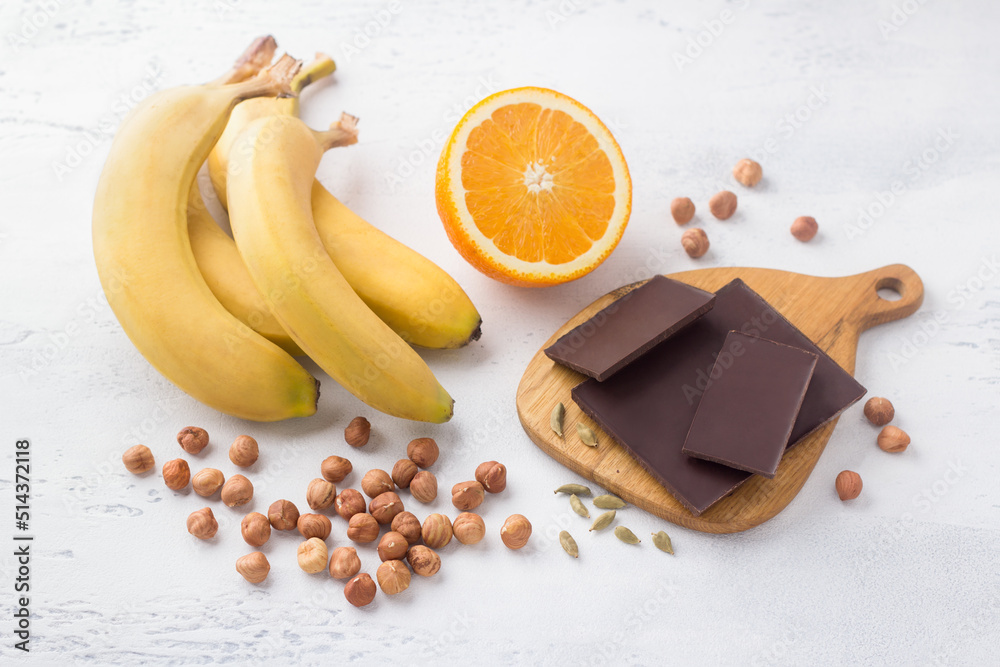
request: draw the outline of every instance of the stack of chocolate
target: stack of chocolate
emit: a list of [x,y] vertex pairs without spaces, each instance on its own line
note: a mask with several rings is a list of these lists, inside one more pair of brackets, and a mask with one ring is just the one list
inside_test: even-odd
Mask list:
[[756,473],[773,479],[783,453],[865,395],[864,387],[739,278],[712,294],[658,275],[560,338],[544,351],[552,360],[591,377],[571,390],[575,402],[697,517]]

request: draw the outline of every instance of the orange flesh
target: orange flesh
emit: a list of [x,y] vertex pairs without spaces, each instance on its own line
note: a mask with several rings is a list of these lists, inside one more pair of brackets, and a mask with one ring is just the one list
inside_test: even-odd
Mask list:
[[467,207],[477,227],[501,252],[524,261],[560,264],[572,261],[590,249],[593,243],[604,236],[615,207],[615,181],[610,160],[587,129],[564,112],[529,103],[506,105],[494,111],[490,118],[470,132],[462,159],[462,183]]

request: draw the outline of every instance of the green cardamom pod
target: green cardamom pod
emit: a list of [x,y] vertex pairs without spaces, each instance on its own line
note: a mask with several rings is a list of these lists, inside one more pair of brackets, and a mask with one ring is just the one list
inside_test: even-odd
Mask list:
[[621,526],[616,527],[614,533],[620,540],[628,544],[639,544],[640,542],[639,538],[628,528],[620,525]]
[[593,502],[595,507],[608,510],[615,509],[620,509],[625,507],[626,503],[618,497],[611,494],[604,494],[595,498]]
[[589,530],[592,531],[600,531],[608,527],[614,520],[616,516],[616,512],[612,510],[603,513],[596,518]]
[[559,402],[553,409],[550,416],[550,427],[560,438],[564,437],[563,425],[565,413],[565,408],[562,402]]
[[579,557],[578,545],[572,536],[566,531],[561,531],[559,535],[559,540],[562,547],[566,552],[566,553],[575,558]]
[[570,505],[574,512],[583,517],[586,518],[590,517],[589,511],[575,493],[570,496]]
[[568,494],[574,494],[578,496],[590,496],[592,492],[588,487],[578,484],[566,484],[561,486],[554,491],[555,494],[563,493]]
[[596,436],[593,430],[583,424],[578,422],[576,425],[576,429],[579,437],[584,444],[590,447],[597,447],[598,444]]
[[653,537],[652,542],[660,550],[670,554],[674,554],[671,540],[667,533],[661,530],[657,533],[652,534]]

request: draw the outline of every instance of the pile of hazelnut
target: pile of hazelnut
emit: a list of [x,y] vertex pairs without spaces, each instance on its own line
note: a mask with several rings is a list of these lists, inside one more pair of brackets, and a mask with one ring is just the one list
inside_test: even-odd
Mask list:
[[[747,157],[737,162],[732,171],[734,179],[747,188],[752,188],[759,184],[763,176],[761,164]],[[737,195],[728,190],[722,190],[711,197],[708,204],[711,215],[720,220],[727,220],[733,216],[737,208]],[[709,241],[706,232],[700,228],[690,228],[682,234],[681,243],[686,253],[693,258],[699,258],[706,254],[709,248]],[[813,239],[818,231],[818,225],[814,217],[808,216],[800,216],[794,220],[790,228],[792,236],[803,243]],[[689,197],[677,197],[671,203],[671,214],[677,225],[685,225],[693,219],[696,208],[694,203]]]
[[[888,399],[881,397],[873,397],[867,401],[864,407],[864,415],[868,421],[874,425],[883,427],[876,439],[878,447],[888,453],[900,453],[906,450],[910,443],[910,438],[906,432],[893,425],[888,425],[895,415],[894,407]],[[845,470],[839,473],[835,481],[835,487],[839,497],[843,501],[855,499],[860,495],[862,488],[862,479],[856,471]]]
[[[424,437],[409,442],[405,458],[398,460],[390,473],[380,469],[368,470],[360,480],[361,491],[347,487],[338,493],[337,486],[354,471],[351,461],[341,456],[329,456],[320,463],[320,476],[307,484],[306,501],[313,513],[301,514],[295,504],[283,498],[272,503],[266,514],[251,512],[240,522],[243,541],[256,549],[268,542],[273,531],[298,531],[303,539],[297,550],[298,565],[309,575],[327,570],[331,578],[345,580],[344,593],[348,603],[361,607],[374,601],[377,585],[369,574],[361,572],[362,563],[355,547],[341,546],[328,553],[326,541],[334,526],[323,512],[331,509],[345,521],[347,538],[357,544],[377,543],[377,553],[381,561],[374,576],[385,595],[395,595],[409,588],[412,573],[428,578],[440,571],[441,559],[436,551],[454,539],[467,546],[482,541],[486,532],[484,520],[472,511],[483,503],[486,493],[501,493],[506,487],[507,467],[494,460],[478,465],[472,479],[452,486],[452,505],[461,512],[453,520],[443,513],[432,513],[421,522],[414,514],[405,510],[397,491],[406,489],[415,500],[425,504],[437,499],[438,481],[430,470],[440,455],[435,439]],[[207,498],[221,490],[222,501],[231,508],[245,505],[253,496],[253,485],[244,475],[232,475],[227,481],[221,471],[207,467],[191,477],[188,462],[176,458],[163,465],[162,472],[165,486],[178,491],[191,483],[195,492]],[[236,570],[251,584],[263,583],[270,571],[270,563],[263,552],[254,551],[237,559]],[[507,518],[499,534],[509,549],[520,549],[528,543],[532,526],[525,517],[517,513]],[[219,527],[210,507],[195,511],[187,518],[187,531],[199,539],[212,539]],[[230,448],[230,460],[239,467],[251,466],[258,458],[258,444],[252,437],[239,435]],[[154,468],[153,454],[144,444],[127,449],[122,460],[129,471],[140,475]],[[363,417],[356,417],[345,430],[345,442],[356,449],[367,445],[372,425]],[[188,453],[197,454],[209,443],[205,429],[187,427],[178,434],[178,442]]]

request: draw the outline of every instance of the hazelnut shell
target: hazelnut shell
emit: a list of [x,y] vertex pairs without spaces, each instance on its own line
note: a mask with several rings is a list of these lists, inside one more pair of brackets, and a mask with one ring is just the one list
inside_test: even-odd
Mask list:
[[200,539],[210,539],[215,536],[219,527],[211,508],[205,507],[190,514],[187,520],[187,529],[190,534]]
[[321,473],[324,479],[333,483],[340,483],[354,468],[349,460],[338,456],[331,456],[324,459],[321,465]]
[[839,497],[843,501],[855,499],[860,495],[863,486],[861,478],[855,471],[845,470],[838,474],[835,481],[835,487]]
[[421,503],[429,503],[435,500],[437,496],[437,481],[435,476],[430,471],[422,470],[416,474],[411,482],[409,489],[412,496]]
[[174,459],[165,463],[162,469],[162,473],[164,482],[167,487],[173,490],[179,490],[187,487],[190,480],[190,469],[188,463],[183,459]]
[[527,518],[519,514],[514,514],[506,519],[500,531],[503,543],[509,548],[515,550],[523,548],[527,543],[532,531],[532,527]]
[[328,570],[331,577],[337,579],[348,579],[354,576],[360,571],[361,563],[356,551],[355,547],[343,546],[337,548],[332,551]]
[[709,202],[709,208],[713,216],[720,220],[727,220],[734,214],[737,208],[737,197],[733,192],[724,190],[719,192],[712,196]]
[[297,522],[296,526],[301,535],[307,539],[315,537],[325,540],[329,536],[332,529],[332,524],[329,518],[320,514],[308,513],[306,514],[301,514]]
[[261,583],[267,578],[270,568],[269,562],[264,554],[260,552],[253,552],[239,558],[236,563],[236,570],[249,582],[255,584]]
[[439,457],[439,447],[434,439],[425,437],[412,440],[407,446],[407,456],[411,460],[420,468],[425,469],[433,465]]
[[386,471],[379,469],[372,469],[365,474],[361,482],[362,490],[369,498],[374,498],[383,493],[389,491],[394,491],[395,487],[391,477]]
[[358,416],[353,419],[345,429],[345,440],[348,445],[355,448],[359,448],[364,446],[368,443],[370,436],[371,426],[368,420],[364,417]]
[[481,541],[485,535],[485,525],[483,520],[479,515],[469,512],[463,512],[455,518],[452,525],[454,537],[461,543],[467,545],[475,544]]
[[377,521],[370,514],[364,513],[358,513],[350,518],[347,531],[347,537],[352,541],[359,543],[370,543],[374,541],[378,538],[380,527]]
[[257,512],[253,512],[245,515],[241,522],[241,533],[244,540],[251,546],[258,548],[265,544],[269,540],[271,533],[271,526],[269,520],[264,514]]
[[128,471],[134,474],[141,474],[147,472],[155,467],[155,461],[151,451],[146,445],[135,445],[124,452],[122,458],[123,463]]
[[379,586],[386,595],[395,595],[404,591],[409,587],[411,579],[411,575],[409,570],[404,562],[398,559],[391,559],[382,563],[377,569],[376,576]]
[[203,428],[189,426],[182,429],[177,435],[177,441],[181,448],[190,454],[198,454],[209,444],[209,435]]
[[376,593],[376,585],[368,573],[361,573],[352,578],[345,586],[344,591],[345,597],[349,603],[356,607],[360,607],[368,605],[374,600]]
[[251,466],[258,460],[259,454],[259,446],[256,440],[250,436],[246,435],[239,435],[230,446],[228,455],[231,462],[240,467],[247,467]]
[[268,518],[272,527],[277,530],[292,530],[296,528],[300,514],[296,506],[292,502],[282,499],[271,504],[268,510]]
[[361,493],[355,489],[343,489],[335,500],[334,505],[335,510],[343,519],[348,520],[355,515],[366,511],[366,503]]
[[221,496],[223,503],[230,507],[236,507],[244,505],[250,502],[253,497],[254,489],[252,484],[249,479],[240,474],[235,474],[228,479],[222,487]]

